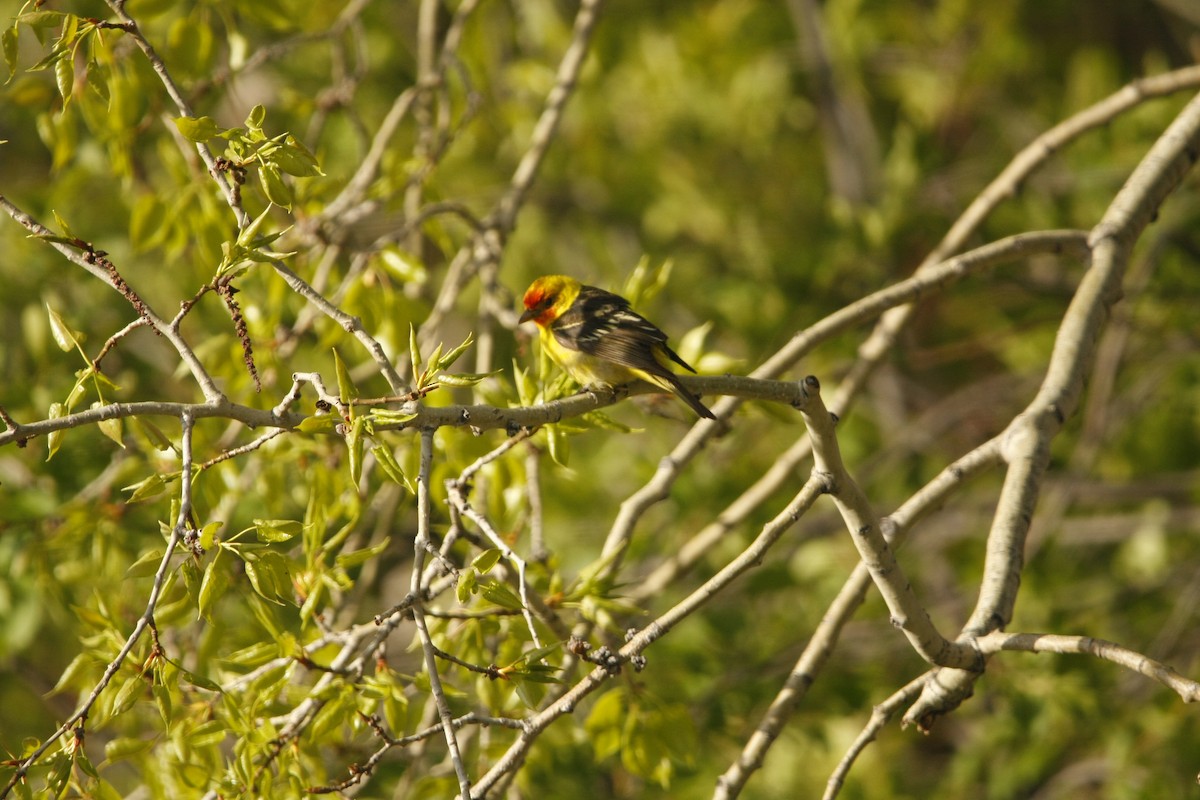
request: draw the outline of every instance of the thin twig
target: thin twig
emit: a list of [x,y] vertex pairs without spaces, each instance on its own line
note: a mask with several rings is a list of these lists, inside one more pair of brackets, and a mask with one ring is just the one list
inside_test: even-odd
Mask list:
[[[438,670],[436,652],[425,619],[422,603],[416,602],[411,609],[414,621],[422,647],[426,669],[430,682],[430,691],[438,712],[450,756],[456,772],[463,797],[470,797],[470,780],[461,756],[453,722],[453,716],[446,697]],[[423,594],[424,588],[421,583],[426,548],[430,543],[431,514],[430,479],[432,468],[433,430],[423,430],[421,434],[420,466],[417,481],[418,523],[410,585],[410,594],[417,598]]]
[[918,695],[928,681],[932,673],[928,671],[910,682],[875,707],[867,724],[843,757],[828,780],[822,800],[833,800],[840,791],[851,768],[859,756],[900,709]]

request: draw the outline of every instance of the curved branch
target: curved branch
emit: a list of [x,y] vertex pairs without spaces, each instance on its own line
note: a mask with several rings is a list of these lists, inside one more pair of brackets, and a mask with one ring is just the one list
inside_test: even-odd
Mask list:
[[[1004,626],[1011,619],[1024,562],[1025,541],[1043,477],[1050,461],[1050,444],[1075,411],[1094,363],[1097,345],[1114,303],[1119,299],[1132,247],[1163,203],[1200,157],[1200,95],[1191,100],[1143,158],[1091,233],[1093,264],[1082,280],[1059,329],[1042,386],[1027,408],[1010,424],[1003,436],[1003,453],[1009,465],[987,543],[983,582],[976,607],[963,629],[962,638],[976,638]],[[959,670],[940,670],[904,718],[925,730],[937,717],[954,709],[970,695],[978,673]]]

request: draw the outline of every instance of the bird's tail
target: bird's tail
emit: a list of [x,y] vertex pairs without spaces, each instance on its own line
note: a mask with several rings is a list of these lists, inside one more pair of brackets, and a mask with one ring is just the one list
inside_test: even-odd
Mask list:
[[700,402],[696,395],[692,394],[679,380],[672,375],[670,381],[669,390],[682,400],[698,414],[701,418],[715,420],[716,418],[709,408]]

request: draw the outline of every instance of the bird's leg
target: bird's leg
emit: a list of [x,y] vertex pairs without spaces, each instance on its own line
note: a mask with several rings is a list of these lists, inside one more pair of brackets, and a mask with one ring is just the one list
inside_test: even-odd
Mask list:
[[582,386],[580,392],[588,394],[603,402],[614,403],[618,400],[628,395],[628,385],[615,386],[607,383],[599,382],[595,382]]

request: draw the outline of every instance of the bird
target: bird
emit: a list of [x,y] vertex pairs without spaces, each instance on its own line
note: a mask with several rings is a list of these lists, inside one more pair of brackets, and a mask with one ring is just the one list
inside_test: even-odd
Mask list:
[[524,310],[518,323],[533,321],[538,327],[542,347],[555,362],[584,387],[622,385],[639,379],[676,395],[702,418],[715,419],[713,413],[685,388],[670,366],[672,362],[695,374],[694,369],[668,346],[666,334],[632,309],[629,301],[619,295],[591,286],[565,275],[545,275],[533,281],[523,296]]

